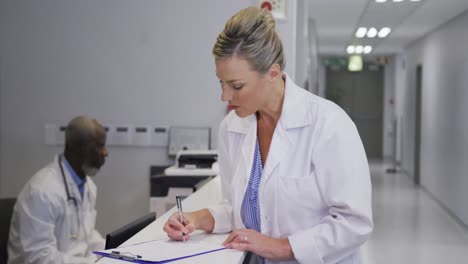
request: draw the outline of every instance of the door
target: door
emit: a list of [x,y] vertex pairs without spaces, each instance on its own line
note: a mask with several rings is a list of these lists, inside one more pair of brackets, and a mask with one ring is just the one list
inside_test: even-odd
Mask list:
[[368,158],[377,159],[382,159],[383,154],[382,149],[383,91],[383,67],[375,65],[366,65],[361,72],[349,72],[345,67],[337,68],[333,68],[327,67],[326,80],[327,99],[334,101],[347,112],[356,125],[362,140]]
[[4,72],[3,65],[3,60],[1,56],[0,57],[0,196],[1,198],[3,194],[2,187],[3,167],[2,168],[3,160],[3,121],[4,123],[3,116],[3,109],[4,107],[3,96],[4,90],[3,92],[4,86],[3,88],[4,83],[4,79],[3,70]]
[[415,115],[415,142],[414,163],[415,161],[414,168],[414,181],[416,185],[420,185],[420,161],[421,139],[421,108],[422,86],[422,65],[418,65],[416,69],[416,82]]

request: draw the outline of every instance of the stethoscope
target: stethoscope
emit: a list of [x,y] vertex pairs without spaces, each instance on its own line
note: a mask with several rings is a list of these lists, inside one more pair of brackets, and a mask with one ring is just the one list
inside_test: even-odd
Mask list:
[[73,202],[74,206],[75,206],[77,219],[76,232],[73,232],[73,230],[71,230],[70,235],[70,239],[72,240],[76,240],[80,239],[79,232],[79,218],[78,203],[75,197],[71,196],[70,193],[63,168],[62,163],[62,155],[59,155],[58,160],[59,165],[64,183],[66,193],[67,197],[67,200],[68,204],[71,200]]

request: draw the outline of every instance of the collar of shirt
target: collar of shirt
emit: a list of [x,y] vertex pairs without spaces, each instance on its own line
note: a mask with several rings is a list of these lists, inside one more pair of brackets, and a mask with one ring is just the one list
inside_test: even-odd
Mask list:
[[84,185],[86,182],[86,178],[82,179],[82,178],[78,176],[74,170],[68,162],[65,157],[64,157],[63,161],[67,169],[71,175],[73,180],[77,186],[81,195],[82,199],[83,197],[84,189]]

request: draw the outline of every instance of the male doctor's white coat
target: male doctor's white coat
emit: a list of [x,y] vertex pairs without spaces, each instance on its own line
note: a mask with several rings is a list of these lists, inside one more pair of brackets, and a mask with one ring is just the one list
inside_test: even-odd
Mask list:
[[[295,263],[322,264],[326,263],[355,264],[361,263],[360,247],[368,238],[373,228],[371,201],[371,185],[368,165],[364,149],[356,127],[344,111],[334,103],[314,95],[295,85],[285,73],[286,85],[282,113],[273,135],[268,156],[263,169],[259,190],[259,202],[261,214],[261,233],[276,238],[288,238],[295,257],[295,261],[278,261],[266,260],[266,263]],[[224,119],[219,130],[219,141],[218,145],[220,172],[223,190],[223,202],[218,206],[210,209],[215,220],[214,233],[228,232],[233,229],[244,228],[240,215],[242,202],[250,178],[257,133],[256,115],[251,115],[245,118],[239,118],[232,110]]]
[[94,263],[97,259],[95,255],[90,252],[94,250],[104,250],[104,239],[95,229],[96,212],[95,208],[97,188],[89,176],[87,178],[82,199],[77,186],[62,160],[63,169],[71,197],[76,198],[78,209],[70,199],[68,202],[64,182],[58,162],[57,156],[53,162],[35,174],[24,187],[19,196],[14,208],[10,231],[8,250],[9,264],[23,264],[27,263],[38,264],[87,264]]

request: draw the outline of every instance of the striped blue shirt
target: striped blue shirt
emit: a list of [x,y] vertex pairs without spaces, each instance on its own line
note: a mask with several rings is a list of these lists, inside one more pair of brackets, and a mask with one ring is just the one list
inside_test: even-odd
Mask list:
[[[262,168],[261,153],[260,155],[258,140],[257,140],[255,148],[251,173],[249,181],[245,195],[243,201],[241,209],[241,214],[242,220],[246,228],[256,230],[257,232],[261,232],[261,222],[259,201],[258,197],[259,189],[260,182],[262,174]],[[259,257],[260,263],[264,263],[264,259]]]

